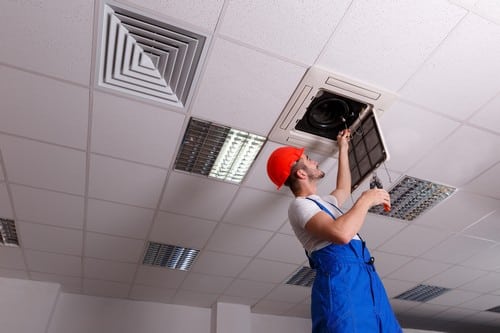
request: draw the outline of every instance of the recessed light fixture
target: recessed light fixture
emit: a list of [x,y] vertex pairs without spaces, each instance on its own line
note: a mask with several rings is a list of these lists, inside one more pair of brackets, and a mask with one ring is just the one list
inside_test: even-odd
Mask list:
[[16,229],[15,222],[14,220],[8,219],[0,218],[0,244],[8,246],[19,246],[19,243]]
[[188,271],[196,258],[200,251],[196,249],[182,247],[154,242],[149,242],[148,248],[144,257],[143,264],[148,265],[164,267],[179,270]]
[[368,212],[391,217],[411,221],[416,218],[424,212],[449,196],[456,190],[455,188],[408,176],[404,176],[389,192],[391,199],[391,210],[386,213],[381,205],[372,207]]
[[193,118],[191,118],[187,128],[179,151],[175,163],[175,169],[202,175],[213,178],[235,183],[240,183],[243,179],[257,156],[266,140],[265,137],[232,128]]
[[406,291],[395,297],[397,299],[411,301],[422,302],[426,302],[439,296],[451,290],[450,289],[436,286],[424,285],[421,284],[411,289]]
[[298,286],[311,287],[314,281],[316,274],[316,270],[303,266],[294,273],[285,283],[285,284],[294,285]]

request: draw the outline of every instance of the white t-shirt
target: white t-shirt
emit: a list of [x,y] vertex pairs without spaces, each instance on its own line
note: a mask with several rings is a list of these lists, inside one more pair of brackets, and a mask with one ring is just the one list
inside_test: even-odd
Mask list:
[[[288,215],[292,228],[296,236],[308,253],[312,253],[313,251],[318,250],[331,244],[331,242],[320,239],[312,235],[305,230],[305,226],[312,217],[322,210],[315,202],[304,197],[298,197],[289,205]],[[310,195],[308,197],[319,202],[331,212],[336,218],[342,215],[341,210],[333,206],[333,205],[337,206],[337,200],[333,195],[328,195],[321,197],[317,195]],[[357,235],[353,239],[360,239]]]

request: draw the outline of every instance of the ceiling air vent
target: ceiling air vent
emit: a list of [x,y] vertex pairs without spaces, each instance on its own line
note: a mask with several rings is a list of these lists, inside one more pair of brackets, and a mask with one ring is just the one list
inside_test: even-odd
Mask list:
[[285,284],[292,285],[308,287],[311,287],[314,281],[316,275],[316,271],[315,270],[308,267],[302,267],[296,271],[286,282],[285,280]]
[[368,212],[382,215],[409,221],[413,220],[435,205],[451,195],[456,189],[451,187],[412,177],[408,176],[403,176],[392,188],[389,192],[391,199],[391,210],[387,213],[382,206],[374,206]]
[[206,37],[179,27],[147,17],[116,5],[104,4],[101,22],[100,36],[99,73],[98,77],[99,85],[133,95],[154,100],[181,108],[185,108],[190,98],[190,94],[197,76],[197,68],[201,61],[205,43]]
[[14,220],[0,218],[0,243],[1,245],[12,246],[19,246],[19,243],[15,224]]
[[397,299],[411,301],[422,302],[426,302],[439,296],[450,290],[451,289],[436,286],[424,285],[419,285],[395,297]]
[[197,249],[185,248],[177,246],[153,242],[149,242],[147,250],[142,264],[148,265],[164,267],[172,269],[187,271],[190,269],[199,252]]

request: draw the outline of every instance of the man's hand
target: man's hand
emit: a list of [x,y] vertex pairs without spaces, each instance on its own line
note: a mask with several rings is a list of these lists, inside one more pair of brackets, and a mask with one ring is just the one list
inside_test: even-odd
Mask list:
[[380,189],[374,188],[376,189],[371,189],[364,192],[363,193],[360,198],[362,200],[366,200],[366,202],[369,206],[369,208],[381,204],[386,205],[390,208],[390,197],[389,193],[385,190],[384,189]]
[[348,149],[349,143],[349,141],[351,137],[351,133],[350,129],[347,128],[347,129],[340,131],[337,137],[337,143],[340,151],[341,150]]

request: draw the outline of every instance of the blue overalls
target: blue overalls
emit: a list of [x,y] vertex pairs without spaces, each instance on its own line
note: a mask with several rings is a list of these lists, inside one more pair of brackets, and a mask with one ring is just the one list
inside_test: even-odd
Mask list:
[[[402,330],[393,312],[381,280],[375,270],[374,261],[362,240],[351,240],[348,244],[342,245],[332,244],[314,252],[310,256],[311,263],[316,271],[316,275],[312,290],[311,300],[312,333],[337,333],[341,332],[356,333],[400,333]],[[334,218],[333,214],[320,203],[315,200],[308,198],[313,201],[324,211]]]

